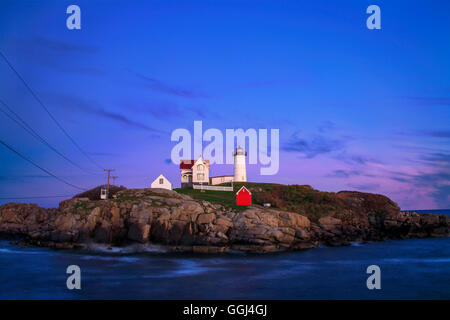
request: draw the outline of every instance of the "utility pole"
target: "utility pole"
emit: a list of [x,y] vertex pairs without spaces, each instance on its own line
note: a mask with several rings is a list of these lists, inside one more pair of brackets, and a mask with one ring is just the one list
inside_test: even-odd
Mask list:
[[117,176],[112,176],[113,181],[113,185],[115,185],[115,180],[119,177]]
[[109,197],[110,181],[110,173],[116,170],[114,169],[105,169],[103,170],[108,172],[107,187],[107,191]]

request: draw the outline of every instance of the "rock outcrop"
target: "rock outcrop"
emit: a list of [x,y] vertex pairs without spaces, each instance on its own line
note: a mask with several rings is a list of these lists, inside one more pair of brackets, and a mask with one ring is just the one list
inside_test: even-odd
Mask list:
[[390,238],[449,236],[450,216],[402,212],[385,196],[346,192],[338,195],[350,203],[358,213],[339,218],[330,216],[321,217],[316,223],[311,222],[305,215],[258,206],[252,206],[241,212],[234,212],[219,204],[196,200],[176,192],[162,189],[132,189],[118,192],[118,199],[93,201],[83,198],[76,198],[62,201],[58,209],[46,209],[30,204],[9,203],[0,207],[0,231],[2,235],[22,237],[25,241],[32,244],[66,248],[70,247],[85,246],[91,243],[103,243],[113,245],[122,245],[132,242],[161,244],[175,250],[199,252],[222,252],[230,249],[259,252],[266,252],[312,248],[321,243],[332,245],[345,245],[352,241],[380,240]]

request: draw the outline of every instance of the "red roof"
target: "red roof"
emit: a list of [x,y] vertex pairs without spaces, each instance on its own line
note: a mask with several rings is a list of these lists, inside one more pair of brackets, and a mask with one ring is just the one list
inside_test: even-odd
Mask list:
[[191,169],[195,162],[195,160],[181,160],[180,163],[180,169]]
[[[191,169],[197,160],[181,160],[180,163],[180,169]],[[208,168],[210,165],[209,160],[203,160],[205,163]]]
[[251,195],[251,192],[244,186],[242,186],[236,193],[237,196],[242,190],[245,194],[245,192]]

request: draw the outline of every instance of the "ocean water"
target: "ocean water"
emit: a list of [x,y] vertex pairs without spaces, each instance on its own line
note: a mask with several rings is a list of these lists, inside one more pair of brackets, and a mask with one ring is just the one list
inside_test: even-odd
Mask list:
[[[215,255],[201,255],[168,253],[151,246],[136,246],[109,250],[100,246],[90,251],[53,250],[46,248],[22,248],[7,241],[0,241],[0,299],[450,299],[450,237],[429,239],[392,240],[383,242],[355,243],[347,247],[322,247],[304,251],[261,255],[255,254],[234,253]],[[81,268],[81,290],[68,290],[66,286],[66,267],[75,264]],[[381,269],[381,290],[368,290],[366,286],[367,275],[366,268],[370,265],[378,265]]]

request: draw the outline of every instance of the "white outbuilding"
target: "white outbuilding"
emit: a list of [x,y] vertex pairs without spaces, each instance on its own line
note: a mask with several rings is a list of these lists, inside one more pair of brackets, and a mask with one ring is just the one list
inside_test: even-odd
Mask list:
[[162,174],[161,173],[151,184],[151,188],[161,188],[165,189],[172,190],[172,183]]

